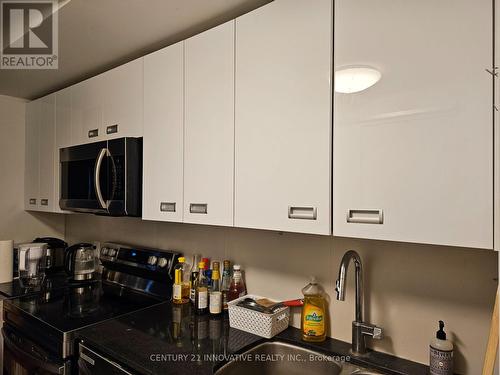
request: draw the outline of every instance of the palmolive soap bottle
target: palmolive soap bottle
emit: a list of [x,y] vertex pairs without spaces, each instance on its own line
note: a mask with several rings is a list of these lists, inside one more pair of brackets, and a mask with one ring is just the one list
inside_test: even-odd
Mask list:
[[302,336],[302,340],[310,342],[323,342],[326,338],[326,302],[323,290],[316,281],[315,277],[311,277],[311,282],[301,290],[304,296],[304,304],[302,308],[301,324]]
[[446,334],[444,331],[444,322],[439,320],[439,329],[436,333],[436,337],[431,340],[430,345],[430,375],[453,375],[453,343],[446,339]]

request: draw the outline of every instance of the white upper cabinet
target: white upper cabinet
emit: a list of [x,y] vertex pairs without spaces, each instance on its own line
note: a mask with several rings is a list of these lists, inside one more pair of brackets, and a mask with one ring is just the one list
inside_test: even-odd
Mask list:
[[60,190],[60,154],[59,150],[62,148],[67,147],[71,144],[71,95],[72,87],[68,87],[68,88],[61,90],[56,93],[56,103],[55,138],[54,161],[54,212],[64,212],[59,208]]
[[72,99],[71,108],[72,112],[71,125],[71,144],[76,145],[120,137],[141,137],[143,130],[143,59],[141,58],[91,78],[72,86]]
[[234,125],[234,21],[230,21],[193,37],[185,41],[185,118],[184,151],[184,222],[233,226]]
[[144,57],[144,121],[143,156],[143,207],[142,211],[143,219],[181,222],[183,218],[183,179],[184,101],[184,42],[180,42]]
[[54,210],[55,169],[55,94],[51,94],[40,99],[40,112],[39,145],[39,195],[40,201],[39,210],[51,212]]
[[331,133],[332,9],[332,0],[277,0],[236,19],[236,70],[235,109],[235,226],[331,235]]
[[40,202],[39,197],[39,143],[40,121],[41,106],[39,101],[33,101],[26,104],[25,151],[25,182],[24,180],[25,206],[25,210],[38,210]]
[[143,134],[143,57],[113,69],[102,74],[103,86],[103,126],[104,136],[108,138],[129,137],[141,137]]
[[54,183],[55,179],[54,172],[55,126],[55,93],[28,103],[26,112],[25,175],[25,209],[28,210],[52,212],[54,208]]
[[[492,0],[455,0],[400,2],[385,0],[336,0],[335,5],[335,66],[336,74],[334,108],[334,175],[333,179],[334,235],[341,236],[482,248],[493,248],[493,205],[492,76],[484,70],[492,67]],[[363,70],[348,70],[366,66],[380,73],[380,80],[369,88],[363,89],[374,76]]]
[[72,86],[71,98],[71,144],[74,145],[89,143],[105,139],[105,130],[103,126],[103,95],[104,91],[102,75],[85,80]]

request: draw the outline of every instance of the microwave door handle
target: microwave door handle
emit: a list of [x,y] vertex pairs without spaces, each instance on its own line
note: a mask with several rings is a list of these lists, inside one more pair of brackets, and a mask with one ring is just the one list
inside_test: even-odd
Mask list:
[[[113,200],[115,195],[117,186],[116,175],[117,175],[116,168],[115,160],[114,160],[113,156],[109,150],[108,151],[108,155],[110,158],[112,169],[112,174],[111,179],[112,183],[112,187],[110,195],[110,200]],[[109,205],[110,201],[107,201],[107,208],[109,208]]]
[[95,189],[96,195],[100,205],[102,209],[107,209],[107,205],[103,198],[100,183],[100,174],[102,163],[103,160],[106,155],[109,155],[109,151],[107,148],[103,148],[100,152],[96,161],[95,174]]

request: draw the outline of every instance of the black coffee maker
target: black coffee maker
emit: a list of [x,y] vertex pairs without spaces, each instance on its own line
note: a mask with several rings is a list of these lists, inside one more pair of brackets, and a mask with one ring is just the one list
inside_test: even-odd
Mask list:
[[41,237],[36,239],[32,242],[41,243],[47,243],[47,262],[45,272],[47,275],[51,275],[64,272],[64,264],[65,252],[68,245],[66,242],[60,239],[51,237]]

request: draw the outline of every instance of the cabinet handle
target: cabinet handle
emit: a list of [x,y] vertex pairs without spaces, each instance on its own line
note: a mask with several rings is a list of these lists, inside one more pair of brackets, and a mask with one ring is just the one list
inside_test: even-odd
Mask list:
[[42,206],[48,206],[48,199],[41,199],[40,203],[41,203]]
[[93,358],[90,357],[86,354],[82,352],[79,353],[80,358],[88,363],[93,366],[95,366],[95,362]]
[[114,125],[107,126],[106,131],[107,134],[111,134],[118,133],[118,124],[114,124]]
[[176,203],[174,202],[160,202],[160,211],[163,212],[176,212]]
[[288,209],[288,218],[293,219],[317,220],[317,208],[315,207],[292,206],[289,206]]
[[29,200],[29,204],[32,205],[36,205],[37,199],[33,198],[30,198]]
[[383,209],[349,209],[347,213],[347,223],[356,223],[377,224],[383,224]]
[[97,137],[99,132],[99,129],[93,129],[88,131],[88,137],[91,138]]
[[207,204],[205,203],[191,203],[190,206],[190,213],[199,214],[207,214]]

